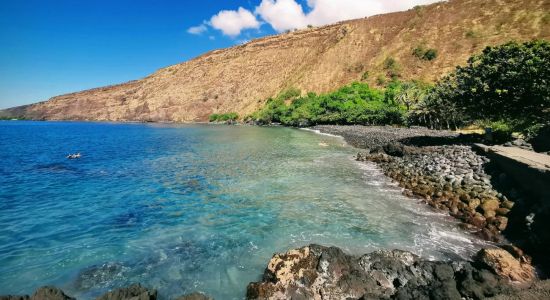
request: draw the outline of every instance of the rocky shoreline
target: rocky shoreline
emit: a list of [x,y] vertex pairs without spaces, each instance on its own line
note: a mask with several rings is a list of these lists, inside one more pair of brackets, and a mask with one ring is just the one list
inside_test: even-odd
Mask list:
[[[488,158],[478,156],[469,146],[432,146],[420,148],[413,148],[393,143],[385,146],[390,155],[383,152],[370,152],[358,153],[357,160],[362,161],[372,161],[377,163],[387,176],[395,180],[404,188],[407,195],[421,197],[432,207],[446,212],[464,222],[462,227],[494,242],[504,242],[501,232],[508,226],[508,215],[515,204],[492,187],[491,176],[484,171],[483,165],[489,162]],[[505,174],[500,177],[505,178]]]
[[[430,130],[426,128],[401,128],[368,126],[316,126],[311,129],[324,133],[342,136],[350,144],[361,149],[356,160],[373,162],[377,164],[387,176],[396,181],[404,190],[404,194],[422,199],[429,205],[437,209],[448,213],[461,221],[461,227],[485,239],[516,249],[515,255],[526,261],[531,259],[518,248],[511,245],[509,241],[523,249],[534,258],[534,262],[542,273],[549,274],[550,264],[545,250],[550,241],[550,236],[547,231],[550,212],[544,198],[522,188],[504,171],[499,168],[483,151],[479,151],[474,143],[484,142],[483,135],[464,135],[449,131]],[[530,147],[523,141],[519,140],[510,143],[506,146],[522,148]]]

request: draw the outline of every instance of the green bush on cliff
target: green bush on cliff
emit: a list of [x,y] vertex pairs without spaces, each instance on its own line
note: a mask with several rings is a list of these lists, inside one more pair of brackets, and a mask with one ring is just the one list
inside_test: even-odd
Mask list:
[[238,114],[233,112],[229,112],[231,113],[215,114],[213,114],[209,116],[209,121],[212,122],[221,122],[234,121],[238,119]]
[[267,124],[274,122],[292,126],[304,126],[318,124],[402,124],[405,107],[396,103],[393,99],[395,97],[385,94],[393,91],[390,87],[385,91],[370,88],[367,83],[352,83],[351,85],[345,86],[334,92],[320,95],[312,93],[286,101],[280,96],[268,100],[264,108],[254,114],[250,118],[258,123]]
[[521,44],[516,42],[510,42],[497,47],[488,47],[480,54],[470,58],[466,66],[457,68],[454,72],[440,80],[427,96],[425,103],[412,115],[418,117],[416,121],[436,128],[445,127],[450,123],[459,124],[470,124],[477,120],[486,120],[492,122],[504,122],[514,130],[523,132],[538,124],[550,122],[550,42],[542,40],[536,40]]
[[418,45],[420,46],[415,47],[412,52],[413,56],[414,56],[422,60],[426,60],[429,61],[434,60],[437,56],[437,50],[432,48],[427,49],[422,45]]

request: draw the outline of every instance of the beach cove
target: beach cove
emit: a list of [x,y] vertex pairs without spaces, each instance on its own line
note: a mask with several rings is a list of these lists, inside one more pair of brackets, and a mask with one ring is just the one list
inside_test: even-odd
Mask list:
[[[341,138],[281,127],[271,128],[240,126],[56,122],[1,122],[0,126],[2,187],[2,209],[0,237],[2,241],[1,294],[28,294],[38,287],[48,284],[62,288],[67,294],[82,299],[94,298],[109,290],[137,282],[158,290],[160,299],[168,299],[197,290],[219,299],[244,299],[247,284],[260,278],[267,262],[273,254],[313,243],[338,247],[351,254],[359,255],[381,249],[400,249],[410,251],[427,260],[468,259],[488,243],[458,228],[456,220],[421,203],[403,196],[400,188],[390,181],[375,164],[355,161],[356,149],[346,144]],[[80,151],[83,156],[78,160],[66,160],[65,154]]]

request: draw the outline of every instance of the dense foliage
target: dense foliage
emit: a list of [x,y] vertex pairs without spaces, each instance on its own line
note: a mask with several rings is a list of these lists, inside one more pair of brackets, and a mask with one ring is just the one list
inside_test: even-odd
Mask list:
[[209,116],[209,121],[212,122],[221,122],[234,121],[238,119],[238,114],[233,112],[229,113],[219,114],[213,114]]
[[298,91],[285,92],[273,99],[269,99],[265,107],[248,118],[256,122],[264,124],[276,122],[292,126],[306,126],[316,124],[363,124],[367,125],[378,124],[403,124],[405,106],[397,103],[395,92],[397,86],[388,87],[384,90],[371,89],[367,83],[353,83],[334,92],[320,95],[313,93],[300,97]]
[[524,43],[510,42],[497,47],[488,47],[480,54],[469,59],[467,65],[463,67],[459,67],[451,74],[439,81],[420,106],[410,117],[411,122],[428,125],[437,128],[468,124],[481,121],[504,124],[511,130],[524,131],[530,128],[550,121],[550,42],[538,40]]
[[[262,124],[277,123],[293,126],[307,126],[316,124],[419,125],[435,128],[455,129],[467,125],[475,125],[479,127],[492,127],[495,133],[509,135],[513,130],[529,134],[550,123],[550,43],[546,41],[531,41],[523,44],[512,42],[496,47],[488,47],[480,54],[470,58],[466,66],[457,68],[454,72],[437,82],[434,87],[421,82],[401,82],[397,79],[401,68],[396,60],[388,56],[382,65],[391,79],[389,83],[378,81],[380,85],[385,84],[385,89],[372,89],[365,83],[354,83],[331,93],[319,95],[312,93],[302,96],[299,90],[291,89],[268,101],[265,107],[247,118]],[[414,49],[413,54],[427,60],[433,59],[437,54],[436,50],[421,47]],[[361,80],[368,80],[368,72],[364,72]]]

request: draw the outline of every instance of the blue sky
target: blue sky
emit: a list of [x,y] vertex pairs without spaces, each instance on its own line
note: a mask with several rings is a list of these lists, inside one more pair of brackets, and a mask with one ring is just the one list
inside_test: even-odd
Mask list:
[[[275,0],[202,1],[136,0],[103,0],[85,1],[63,0],[0,0],[0,109],[46,100],[53,96],[95,87],[119,83],[143,77],[162,67],[188,60],[212,49],[229,47],[257,37],[311,24],[321,25],[335,21],[399,9],[404,7],[380,6],[385,0]],[[404,0],[411,7],[418,2],[434,2],[430,0]]]

